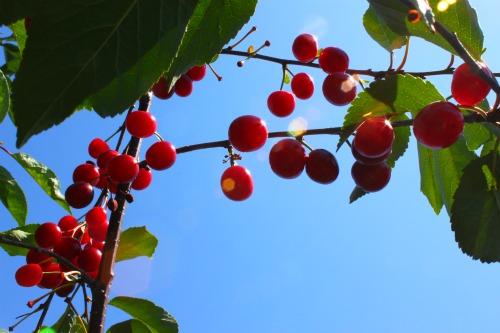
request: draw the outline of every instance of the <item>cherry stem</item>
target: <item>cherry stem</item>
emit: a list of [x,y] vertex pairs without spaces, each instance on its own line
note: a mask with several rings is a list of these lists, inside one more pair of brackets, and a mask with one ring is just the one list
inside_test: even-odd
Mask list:
[[207,65],[215,76],[217,77],[218,81],[222,81],[223,77],[218,74],[215,70],[211,64],[207,64]]
[[252,33],[256,31],[257,29],[256,25],[255,27],[254,25],[239,41],[232,45],[227,48],[230,50],[231,50],[235,48],[237,46]]
[[43,310],[36,327],[35,332],[39,332],[42,326],[49,308],[52,300],[54,296],[54,293],[53,293],[51,294],[50,294],[47,300],[43,305]]
[[408,37],[407,41],[403,58],[401,63],[397,69],[396,68],[396,72],[397,72],[401,71],[406,63],[408,57],[410,42],[411,37]]
[[46,304],[41,304],[39,307],[32,311],[28,313],[21,315],[15,318],[17,319],[21,318],[18,322],[13,325],[9,327],[9,331],[14,331],[15,328],[25,320],[31,316],[32,315],[44,309],[45,305]]

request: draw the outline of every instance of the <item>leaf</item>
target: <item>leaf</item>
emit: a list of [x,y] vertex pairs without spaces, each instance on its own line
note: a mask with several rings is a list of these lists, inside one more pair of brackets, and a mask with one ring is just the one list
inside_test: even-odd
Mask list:
[[114,325],[107,330],[107,333],[151,333],[154,332],[150,330],[147,325],[146,325],[140,321],[135,319],[131,319],[126,321],[118,323]]
[[71,214],[71,210],[65,199],[63,194],[60,192],[61,188],[60,182],[54,172],[43,164],[26,153],[16,153],[12,155],[17,162],[28,172],[45,193],[67,211]]
[[148,300],[123,296],[119,296],[112,299],[109,304],[122,310],[129,314],[134,318],[140,321],[148,327],[152,333],[178,333],[178,325],[174,318],[165,310]]
[[[437,10],[438,5],[442,0],[428,0],[431,6],[436,20],[440,22],[453,32],[457,33],[460,40],[475,59],[480,59],[483,49],[484,37],[479,24],[476,12],[470,5],[467,0],[458,0],[444,11]],[[420,37],[456,55],[457,53],[441,35],[431,32],[422,20],[414,24],[405,19],[409,10],[399,1],[387,0],[368,0],[376,12],[386,23],[391,30],[402,36],[415,36]]]
[[4,120],[9,111],[10,107],[10,92],[9,85],[7,79],[2,71],[0,69],[0,124]]
[[474,151],[480,148],[481,146],[492,138],[491,132],[482,124],[478,123],[470,123],[472,124],[465,123],[464,130],[463,134],[466,140],[467,145],[470,151]]
[[[394,168],[396,162],[400,157],[404,155],[408,147],[409,141],[411,134],[410,126],[401,126],[399,127],[395,127],[394,130],[395,137],[392,148],[392,153],[386,161],[390,168]],[[391,117],[391,121],[404,121],[409,119],[405,114],[402,114]]]
[[45,8],[50,6],[55,5],[56,2],[51,0],[37,1],[39,0],[18,0],[14,1],[8,0],[0,0],[0,25],[9,25],[15,22],[25,18],[27,16],[33,16],[41,11]]
[[[14,122],[17,127],[17,147],[21,146],[32,136],[60,123],[72,114],[78,106],[91,104],[96,112],[103,117],[121,113],[136,101],[141,95],[145,94],[164,72],[168,82],[172,82],[193,65],[209,62],[249,19],[255,8],[256,0],[206,0],[196,1],[154,0],[140,2],[136,0],[95,0],[90,3],[77,0],[54,0],[55,4],[47,7],[34,17],[21,64],[14,81],[12,91]],[[76,18],[80,24],[73,24]]]
[[24,23],[24,20],[20,20],[10,25],[9,28],[12,30],[16,40],[20,55],[22,56],[24,49],[26,41],[27,35],[26,36],[26,31]]
[[[4,237],[8,239],[35,246],[37,245],[34,239],[34,234],[39,225],[37,224],[30,224],[3,232],[0,232],[0,236]],[[11,256],[25,256],[29,250],[27,249],[11,245],[0,243],[0,247],[1,247]]]
[[350,204],[367,194],[367,192],[366,192],[357,186],[356,186],[352,192],[349,198],[349,202]]
[[476,155],[468,149],[464,139],[460,138],[456,143],[447,148],[439,150],[433,150],[425,147],[418,142],[419,161],[421,178],[421,190],[426,197],[436,213],[438,215],[444,203],[449,215],[453,202],[453,197],[462,176],[462,169],[469,163],[476,158]]
[[18,71],[21,61],[21,57],[18,46],[9,43],[5,43],[1,45],[4,51],[5,63],[1,68],[5,75],[10,75],[14,74]]
[[27,201],[23,191],[17,182],[8,171],[8,170],[1,166],[0,167],[0,199],[12,216],[16,221],[19,226],[24,226],[26,222],[27,213],[28,209],[27,205]]
[[141,256],[146,256],[151,258],[155,251],[158,242],[157,238],[146,230],[146,227],[132,227],[125,230],[121,233],[119,246],[118,247],[116,257],[116,262],[126,260],[132,259]]
[[367,118],[390,115],[399,115],[409,111],[415,114],[428,104],[435,101],[444,99],[432,83],[407,74],[405,75],[391,75],[382,80],[377,80],[373,82],[353,100],[349,108],[345,117],[338,147],[339,148],[354,130],[356,126]]
[[[493,152],[470,162],[465,168],[458,187],[454,196],[454,203],[451,210],[451,225],[452,229],[455,233],[455,238],[463,252],[475,259],[479,259],[483,262],[500,262],[500,189],[490,189],[488,185],[488,176],[485,172],[485,167],[491,175],[491,166],[493,162]],[[494,175],[497,180],[500,180],[500,169],[497,165],[494,171]]]
[[378,16],[372,6],[370,6],[363,16],[363,24],[365,29],[370,36],[380,45],[389,52],[391,52],[404,46],[405,46],[408,40],[408,37],[399,35],[393,32],[381,18],[382,17]]

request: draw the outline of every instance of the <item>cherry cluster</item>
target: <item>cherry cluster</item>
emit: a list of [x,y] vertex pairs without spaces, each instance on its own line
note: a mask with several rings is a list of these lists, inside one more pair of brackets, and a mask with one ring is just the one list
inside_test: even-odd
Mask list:
[[201,81],[205,77],[206,73],[206,64],[199,66],[194,66],[190,69],[178,79],[175,83],[173,88],[169,90],[167,86],[167,82],[165,77],[161,76],[158,82],[153,85],[152,90],[153,93],[157,98],[165,100],[171,98],[175,92],[175,94],[181,97],[187,97],[192,93],[194,85],[194,81]]

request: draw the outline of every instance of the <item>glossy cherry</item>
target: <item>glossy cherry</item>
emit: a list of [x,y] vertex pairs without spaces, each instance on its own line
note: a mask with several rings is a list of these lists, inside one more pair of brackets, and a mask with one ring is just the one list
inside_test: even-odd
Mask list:
[[358,153],[369,158],[376,158],[386,154],[392,149],[395,136],[393,128],[390,122],[386,119],[377,117],[378,118],[371,118],[366,120],[357,128],[355,136],[354,135],[353,145]]
[[120,155],[120,153],[115,150],[108,150],[103,152],[98,156],[97,161],[98,168],[103,169],[101,170],[106,170],[109,160],[114,157]]
[[90,143],[88,147],[88,151],[90,156],[96,159],[98,158],[101,153],[110,149],[109,145],[106,142],[99,138],[94,138]]
[[233,120],[228,129],[228,137],[231,144],[235,149],[241,152],[249,152],[257,150],[264,146],[268,137],[268,132],[266,124],[263,120],[258,117],[251,115],[244,115]]
[[313,95],[314,91],[314,82],[312,77],[308,73],[301,72],[294,75],[291,81],[291,89],[294,95],[298,98],[303,100],[308,99]]
[[[467,106],[473,106],[483,101],[489,93],[491,89],[489,85],[477,74],[472,72],[468,64],[464,63],[457,67],[452,77],[451,92],[456,102],[459,104]],[[491,73],[483,63],[478,64],[491,76]]]
[[242,201],[248,199],[251,195],[254,189],[254,185],[252,177],[250,173],[247,169],[242,166],[238,165],[234,165],[226,169],[222,175],[220,182],[221,188],[225,196],[230,199],[234,201]]
[[353,143],[351,146],[351,151],[354,158],[359,162],[366,165],[373,165],[378,164],[384,162],[388,159],[392,152],[392,150],[390,150],[385,154],[378,157],[372,158],[364,156],[357,151],[355,146]]
[[343,106],[349,104],[355,98],[357,93],[356,82],[349,74],[339,72],[335,72],[337,73],[330,74],[324,79],[322,87],[323,94],[327,101],[337,106]]
[[376,192],[381,190],[389,183],[391,176],[391,170],[389,166],[384,162],[379,164],[371,165],[365,165],[359,162],[355,162],[352,167],[351,172],[352,177],[357,186],[366,192]]
[[336,72],[344,72],[348,69],[349,65],[349,58],[347,54],[343,50],[339,48],[330,46],[323,49],[320,54],[318,60],[320,68],[325,72],[329,74],[332,74]]
[[181,97],[186,97],[190,95],[192,93],[193,89],[193,81],[190,77],[186,75],[182,75],[175,83],[174,88],[175,95],[176,94]]
[[139,167],[138,163],[134,157],[130,155],[125,154],[121,154],[110,159],[108,163],[106,168],[108,176],[113,182],[119,183],[128,183],[133,181],[137,176],[139,172]]
[[133,181],[131,185],[131,188],[135,190],[142,190],[148,187],[150,184],[152,180],[152,173],[150,169],[148,168],[140,168],[139,172],[137,176]]
[[146,152],[145,158],[148,165],[151,169],[158,170],[164,170],[169,168],[175,163],[176,157],[176,150],[174,146],[170,143],[166,141],[160,141],[155,143],[148,148]]
[[295,98],[293,94],[287,91],[281,90],[274,92],[270,94],[267,100],[268,109],[270,110],[272,114],[278,117],[285,117],[290,115],[294,111],[295,107]]
[[65,194],[65,198],[68,203],[71,207],[79,209],[79,208],[83,208],[87,206],[92,202],[94,195],[94,189],[89,183],[85,182],[76,182],[71,185],[66,189]]
[[296,59],[302,62],[310,62],[316,58],[318,51],[318,42],[316,36],[311,34],[305,33],[296,37],[292,45],[292,51]]
[[152,136],[156,132],[157,124],[156,119],[150,112],[142,111],[138,110],[130,113],[126,119],[126,126],[129,133],[134,136],[141,138],[146,138]]
[[61,238],[54,247],[54,252],[71,261],[77,257],[81,250],[81,244],[79,240],[73,237],[66,237]]
[[43,271],[41,267],[37,264],[27,264],[22,266],[16,271],[15,276],[16,281],[18,285],[25,287],[31,287],[39,284],[42,279],[43,275]]
[[83,163],[85,164],[78,165],[75,169],[72,176],[73,180],[73,182],[77,182],[81,181],[86,182],[94,186],[99,180],[100,174],[98,169],[95,164],[89,163]]
[[194,66],[186,72],[186,75],[190,77],[193,81],[199,81],[203,79],[205,77],[206,73],[206,64],[204,64],[200,66]]
[[168,90],[166,79],[164,76],[161,76],[159,80],[153,86],[151,90],[152,90],[154,96],[160,99],[166,100],[172,97],[174,93],[174,89],[172,89]]
[[271,168],[276,175],[286,179],[292,179],[298,177],[304,169],[307,155],[303,145],[295,139],[288,138],[278,141],[271,149],[269,155],[269,160]]
[[47,222],[38,226],[36,230],[34,235],[36,243],[41,247],[48,248],[53,247],[59,240],[62,236],[62,232],[60,228],[57,224],[51,222]]
[[102,254],[100,250],[94,247],[87,247],[81,251],[77,258],[77,263],[80,268],[86,272],[91,272],[96,271],[99,267],[101,260]]
[[94,207],[88,211],[85,217],[86,222],[89,228],[93,228],[98,226],[103,223],[107,220],[107,210],[104,208],[100,206],[95,206],[97,207]]
[[413,123],[413,132],[418,142],[427,147],[433,149],[440,149],[448,147],[455,143],[463,132],[464,124],[464,118],[459,108],[455,105],[446,101],[439,101],[430,104],[423,108],[416,116]]
[[323,149],[316,149],[310,152],[306,160],[305,167],[306,173],[312,180],[321,184],[329,184],[335,181],[339,174],[339,166],[337,161],[335,157],[332,153],[327,150]]

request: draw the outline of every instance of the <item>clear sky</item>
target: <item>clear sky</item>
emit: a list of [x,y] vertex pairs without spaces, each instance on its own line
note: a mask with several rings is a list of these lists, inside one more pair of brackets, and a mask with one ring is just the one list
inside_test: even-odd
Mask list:
[[[224,197],[219,186],[220,176],[227,166],[221,163],[226,153],[225,149],[212,149],[179,155],[176,163],[170,170],[154,173],[153,184],[146,190],[134,193],[135,201],[127,209],[125,227],[146,225],[160,240],[153,260],[142,258],[117,264],[112,294],[148,298],[169,311],[177,320],[183,333],[300,333],[481,332],[500,332],[500,265],[482,264],[463,254],[456,244],[446,213],[436,216],[420,191],[416,144],[413,136],[408,151],[398,162],[387,189],[364,197],[349,206],[348,199],[354,185],[349,172],[354,158],[346,147],[335,154],[341,167],[337,182],[327,186],[314,183],[305,174],[291,181],[274,176],[268,164],[268,152],[277,139],[269,140],[259,152],[245,153],[240,163],[252,172],[256,188],[251,198],[243,202],[232,202]],[[321,84],[325,75],[319,70],[290,67],[293,72],[306,71],[315,78],[316,91],[312,99],[298,102],[294,115],[282,120],[272,116],[266,106],[267,96],[281,86],[281,66],[252,59],[239,69],[236,56],[221,56],[213,66],[224,78],[220,83],[210,73],[203,81],[195,83],[193,94],[187,98],[174,97],[167,101],[154,100],[151,110],[158,120],[158,132],[177,147],[227,138],[227,128],[234,118],[247,114],[257,115],[267,121],[269,131],[285,131],[294,118],[306,119],[308,128],[341,126],[347,107],[333,107],[322,97]],[[369,4],[365,1],[313,0],[305,2],[260,1],[255,15],[244,30],[256,25],[259,29],[240,47],[244,51],[250,44],[258,47],[267,39],[272,45],[261,53],[291,59],[291,44],[297,35],[304,32],[316,33],[321,47],[337,46],[349,53],[351,68],[382,70],[388,68],[389,54],[368,37],[362,25],[362,17]],[[107,138],[124,121],[122,117],[103,120],[83,110],[61,125],[35,137],[21,150],[39,159],[56,172],[65,188],[70,184],[73,168],[89,159],[86,146],[95,137]],[[6,328],[15,322],[16,316],[28,311],[25,303],[41,294],[41,289],[17,287],[13,275],[24,259],[0,253],[2,272],[0,276],[0,328]],[[66,213],[46,198],[5,154],[1,161],[18,179],[27,192],[30,223],[56,222]],[[499,72],[498,17],[500,5],[496,0],[472,0],[485,35],[485,59],[494,72]],[[447,67],[449,55],[439,48],[413,38],[406,70],[438,70]],[[305,137],[310,146],[336,151],[337,136]],[[8,120],[0,125],[0,141],[15,152],[15,130]],[[0,231],[14,227],[15,223],[3,206],[0,210]],[[448,96],[451,76],[433,79],[443,96]],[[107,325],[127,317],[110,307]],[[35,318],[23,324],[15,331],[28,332],[37,324]],[[49,312],[48,320],[54,320],[58,313],[56,307]],[[397,51],[395,62],[399,64],[403,51]],[[147,139],[144,148],[155,141]],[[86,212],[74,210],[77,217]]]

